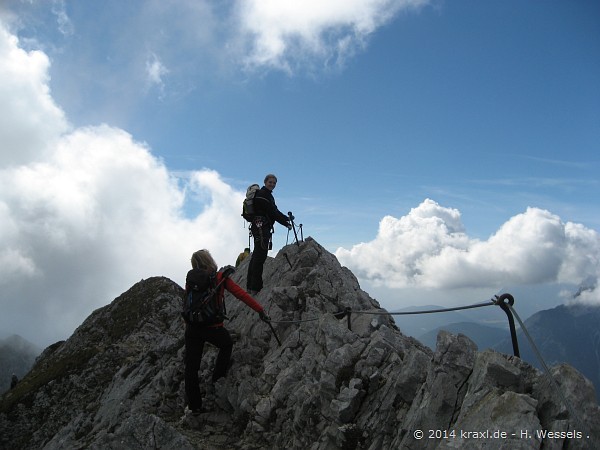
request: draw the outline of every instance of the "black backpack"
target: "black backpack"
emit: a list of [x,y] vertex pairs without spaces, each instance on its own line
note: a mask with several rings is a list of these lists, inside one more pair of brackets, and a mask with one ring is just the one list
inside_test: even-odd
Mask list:
[[260,186],[257,184],[252,184],[247,188],[246,197],[243,202],[242,215],[247,222],[252,222],[256,213],[254,207],[254,198],[257,191],[260,190]]
[[217,272],[210,272],[198,269],[193,269],[189,271],[186,280],[189,291],[184,298],[182,316],[187,323],[192,323],[206,325],[212,325],[220,323],[227,318],[222,285],[234,270],[231,266],[222,271],[221,281],[217,283]]

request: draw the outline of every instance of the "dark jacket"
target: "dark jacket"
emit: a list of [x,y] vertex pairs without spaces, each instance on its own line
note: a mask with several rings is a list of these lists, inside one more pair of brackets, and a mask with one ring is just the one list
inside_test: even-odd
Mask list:
[[[257,312],[261,312],[265,310],[257,301],[231,279],[228,277],[219,285],[218,298],[218,302],[224,302],[224,290],[229,291],[238,299]],[[188,272],[186,277],[185,294],[183,300],[184,302],[193,286],[197,284],[203,287],[209,287],[209,281],[210,273],[204,270],[198,269],[193,269]],[[223,271],[216,271],[216,284],[219,284],[223,278]],[[223,327],[223,321],[209,326],[210,328]],[[187,326],[198,327],[205,326],[201,324],[192,323]]]
[[256,192],[254,199],[255,216],[260,217],[266,217],[272,226],[276,222],[277,222],[284,226],[289,227],[289,218],[280,211],[278,209],[271,191],[264,186]]

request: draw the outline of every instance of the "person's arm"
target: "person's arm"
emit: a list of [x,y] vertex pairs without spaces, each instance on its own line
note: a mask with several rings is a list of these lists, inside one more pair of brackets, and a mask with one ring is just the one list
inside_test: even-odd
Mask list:
[[225,288],[230,292],[237,298],[243,302],[255,311],[259,313],[263,312],[264,308],[251,296],[243,289],[232,280],[229,278],[227,278],[224,283]]
[[272,205],[274,206],[274,218],[277,222],[286,227],[289,228],[291,227],[288,216],[284,215],[282,212],[277,209],[276,205]]

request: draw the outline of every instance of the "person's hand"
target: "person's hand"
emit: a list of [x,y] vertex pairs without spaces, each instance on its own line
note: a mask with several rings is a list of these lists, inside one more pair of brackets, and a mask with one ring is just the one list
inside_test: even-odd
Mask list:
[[270,322],[271,320],[269,316],[264,311],[259,312],[259,316],[261,320],[263,320],[265,322]]

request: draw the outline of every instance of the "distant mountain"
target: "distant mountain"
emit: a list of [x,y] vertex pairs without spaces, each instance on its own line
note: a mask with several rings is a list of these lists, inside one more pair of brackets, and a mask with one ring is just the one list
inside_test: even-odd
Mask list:
[[41,353],[41,349],[20,336],[16,335],[12,335],[4,339],[0,339],[0,393],[4,392],[10,388],[11,377],[13,373],[20,379],[30,370],[34,363],[37,356]]
[[[396,323],[403,334],[417,338],[433,330],[437,330],[449,324],[453,323],[480,322],[480,318],[471,314],[471,311],[466,310],[464,311],[454,311],[439,313],[413,314],[405,315],[397,315],[393,316]],[[426,305],[424,306],[412,306],[401,309],[394,310],[394,312],[407,313],[405,312],[425,311],[443,309],[443,306],[435,305]]]
[[[437,338],[439,331],[444,330],[454,334],[464,334],[477,344],[479,351],[489,348],[493,348],[510,335],[508,328],[504,329],[480,324],[475,322],[459,322],[452,323],[438,327],[418,337],[417,339],[435,351]],[[512,350],[506,353],[511,354]]]
[[[600,306],[593,306],[578,304],[572,305],[561,305],[552,309],[540,311],[524,321],[525,327],[548,366],[564,362],[569,364],[576,368],[596,386],[596,395],[600,400]],[[525,335],[520,329],[517,333],[521,358],[537,367],[542,368]],[[495,349],[507,353],[512,353],[512,345],[509,337],[497,345]]]
[[456,334],[460,333],[464,334],[475,342],[481,350],[497,345],[500,340],[508,335],[508,323],[505,313],[497,306],[490,302],[490,306],[453,311],[436,312],[419,314],[405,314],[420,311],[442,310],[448,307],[436,305],[412,306],[401,309],[394,310],[394,313],[405,313],[393,315],[395,322],[404,334],[414,337],[430,347],[434,349],[437,334],[439,330],[446,330]]
[[[404,334],[417,338],[422,335],[447,323],[452,322],[463,322],[468,320],[465,316],[458,312],[451,312],[442,314],[438,313],[412,315],[398,315],[393,317],[397,325]],[[439,309],[443,308],[441,306],[431,305],[413,306],[393,311],[402,313],[409,312],[422,311]]]

